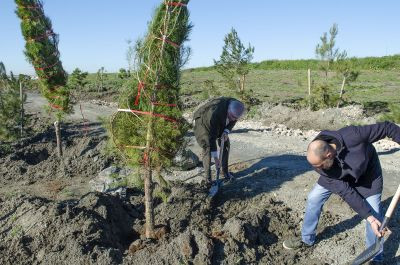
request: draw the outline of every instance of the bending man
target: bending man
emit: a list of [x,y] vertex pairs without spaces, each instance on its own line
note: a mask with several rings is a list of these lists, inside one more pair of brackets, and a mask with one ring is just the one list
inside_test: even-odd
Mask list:
[[[204,170],[205,170],[205,181],[208,187],[211,185],[211,157],[213,157],[217,168],[222,162],[222,171],[225,178],[229,179],[232,177],[228,170],[228,163],[230,144],[228,135],[234,126],[237,120],[243,115],[245,108],[243,103],[233,98],[220,97],[212,100],[199,108],[194,114],[195,125],[194,130],[195,137],[198,143],[203,149],[202,157]],[[222,161],[219,162],[217,150],[217,139],[219,146],[222,137],[225,139],[224,150]]]
[[[324,204],[332,193],[338,194],[363,218],[367,220],[366,225],[366,247],[373,245],[377,236],[383,236],[378,232],[382,221],[381,204],[381,197],[383,185],[382,171],[378,155],[372,143],[388,137],[400,144],[400,127],[390,122],[383,122],[372,125],[362,126],[349,126],[336,131],[323,131],[309,144],[307,152],[307,160],[321,176],[309,194],[302,229],[302,237],[285,240],[283,246],[288,249],[295,249],[305,246],[310,246],[314,244],[316,235],[316,230],[322,208]],[[379,262],[383,260],[383,245],[381,251],[372,259]]]

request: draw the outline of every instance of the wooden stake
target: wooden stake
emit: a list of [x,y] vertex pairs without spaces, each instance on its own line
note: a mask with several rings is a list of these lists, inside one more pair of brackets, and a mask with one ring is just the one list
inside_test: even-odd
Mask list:
[[309,109],[311,109],[311,69],[308,69],[308,89],[309,105]]
[[[145,166],[145,178],[144,182],[145,198],[145,208],[146,230],[146,238],[155,238],[154,229],[154,220],[153,197],[153,183],[152,178],[151,155],[151,146],[152,136],[153,118],[150,118],[148,125],[147,135],[146,140],[146,154],[147,154]],[[152,112],[154,108],[152,104]]]
[[344,76],[343,79],[341,87],[339,99],[337,104],[337,108],[339,108],[340,104],[342,101],[342,97],[344,92],[344,88],[346,80],[346,76]]
[[19,107],[21,107],[20,114],[20,136],[22,139],[23,135],[23,129],[24,123],[23,125],[24,119],[24,108],[23,95],[23,91],[22,82],[19,82],[20,86],[20,102],[21,106]]
[[60,123],[59,121],[55,121],[54,124],[56,136],[57,145],[58,157],[60,157],[61,158],[63,154],[62,153],[62,149],[61,136]]

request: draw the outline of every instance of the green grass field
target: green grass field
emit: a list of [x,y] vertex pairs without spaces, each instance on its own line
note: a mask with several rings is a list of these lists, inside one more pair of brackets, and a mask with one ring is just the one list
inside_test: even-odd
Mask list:
[[[252,96],[257,98],[264,102],[278,103],[295,99],[307,97],[308,91],[307,70],[260,70],[254,69],[248,74],[246,85],[246,90],[252,90]],[[346,96],[348,100],[362,104],[373,102],[400,103],[400,71],[396,70],[361,70],[358,79],[349,86],[345,87],[346,92]],[[186,95],[191,95],[197,98],[203,97],[202,92],[205,88],[207,80],[213,81],[216,88],[223,95],[232,96],[236,94],[234,90],[226,88],[221,77],[215,70],[201,71],[192,71],[188,70],[183,72],[181,82],[182,93]],[[332,87],[337,87],[337,93],[339,94],[342,80],[333,73],[330,73],[329,82]],[[313,87],[317,84],[324,82],[325,78],[321,72],[317,71],[311,71]]]

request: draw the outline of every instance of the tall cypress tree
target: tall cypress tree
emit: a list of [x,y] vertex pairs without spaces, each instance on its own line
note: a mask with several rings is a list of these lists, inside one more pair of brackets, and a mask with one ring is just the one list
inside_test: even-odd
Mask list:
[[170,166],[173,158],[183,141],[187,128],[182,117],[181,104],[179,97],[180,83],[180,69],[185,61],[188,49],[183,46],[188,37],[191,27],[187,6],[188,0],[162,2],[155,11],[153,18],[148,28],[148,32],[144,39],[139,42],[137,53],[137,77],[132,88],[121,96],[119,112],[112,117],[112,130],[114,142],[127,158],[127,162],[132,165],[141,165],[144,169],[145,195],[146,237],[150,238],[154,236],[153,189],[153,184],[152,180],[154,169],[163,168]]
[[15,0],[17,7],[16,14],[21,20],[21,28],[22,34],[26,42],[24,52],[27,59],[33,66],[40,81],[42,95],[48,100],[49,108],[55,116],[56,120],[55,124],[56,130],[58,153],[60,157],[62,154],[60,128],[60,122],[62,118],[66,113],[70,113],[72,109],[69,103],[69,91],[66,85],[67,79],[67,75],[63,68],[59,58],[58,43],[58,35],[53,31],[51,22],[49,18],[45,16],[41,0]]

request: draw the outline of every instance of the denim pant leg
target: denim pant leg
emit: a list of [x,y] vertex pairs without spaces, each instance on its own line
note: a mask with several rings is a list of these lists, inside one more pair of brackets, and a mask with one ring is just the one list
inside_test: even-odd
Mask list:
[[[382,214],[381,199],[381,193],[374,195],[367,198],[366,199],[366,200],[369,205],[374,211],[374,217],[378,219],[382,222],[383,220]],[[366,222],[366,230],[365,228],[366,236],[366,248],[370,247],[370,246],[374,245],[377,238],[374,233],[369,222],[367,220]],[[381,254],[383,251],[383,243],[382,241],[381,249],[377,256]]]
[[302,229],[302,241],[307,244],[310,245],[314,244],[316,235],[316,231],[322,208],[324,204],[328,199],[332,193],[332,192],[326,189],[317,183],[310,192],[308,196],[307,203]]

